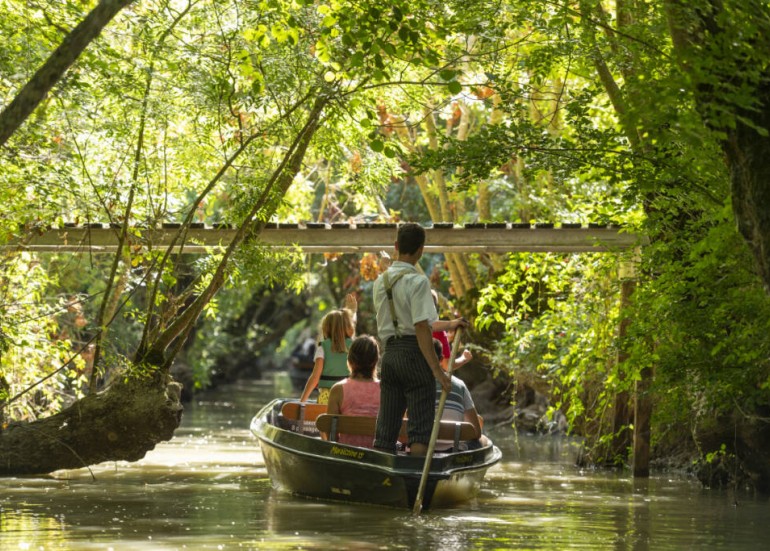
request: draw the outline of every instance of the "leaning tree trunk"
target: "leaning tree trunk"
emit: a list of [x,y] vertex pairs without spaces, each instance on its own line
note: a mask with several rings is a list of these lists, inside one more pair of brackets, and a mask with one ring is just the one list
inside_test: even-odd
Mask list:
[[48,473],[60,469],[79,468],[109,460],[135,461],[140,459],[159,442],[170,439],[180,422],[183,408],[180,402],[181,385],[157,375],[153,377],[132,378],[127,381],[118,380],[105,391],[87,396],[56,415],[29,424],[13,423],[0,433],[0,476]]
[[750,127],[742,121],[738,122],[734,131],[730,132],[723,144],[723,148],[730,172],[732,205],[739,231],[747,242],[753,254],[757,270],[763,281],[766,289],[770,292],[770,163],[770,138],[759,134],[756,128],[770,130],[770,85],[766,82],[755,90],[755,97],[761,107],[751,112],[741,113],[744,119],[752,122],[757,128]]

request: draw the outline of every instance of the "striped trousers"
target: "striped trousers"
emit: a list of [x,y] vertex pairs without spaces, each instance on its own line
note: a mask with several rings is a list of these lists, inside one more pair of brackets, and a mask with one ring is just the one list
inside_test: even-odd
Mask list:
[[391,338],[386,342],[381,364],[380,390],[381,394],[379,410],[377,420],[374,447],[394,453],[404,414],[408,410],[409,419],[407,428],[409,443],[421,443],[427,445],[430,440],[435,413],[436,380],[419,347],[415,335],[396,338]]

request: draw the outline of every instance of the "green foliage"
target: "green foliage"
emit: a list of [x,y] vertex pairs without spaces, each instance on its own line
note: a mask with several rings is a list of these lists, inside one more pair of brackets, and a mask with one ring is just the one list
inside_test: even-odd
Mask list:
[[[658,415],[663,422],[697,424],[703,419],[733,411],[736,407],[745,413],[767,403],[767,395],[762,386],[770,369],[770,340],[768,336],[770,301],[751,268],[750,256],[745,245],[735,231],[731,217],[726,210],[717,215],[698,237],[694,236],[685,252],[667,246],[654,246],[649,257],[649,272],[657,274],[637,292],[638,309],[633,320],[629,363],[656,365],[656,383],[665,399],[658,405]],[[668,270],[652,269],[665,264]],[[644,335],[654,335],[654,342]]]
[[[736,230],[725,198],[729,193],[717,130],[731,125],[730,113],[719,109],[726,104],[750,109],[749,86],[734,90],[731,85],[756,82],[766,64],[755,49],[756,40],[731,33],[716,40],[702,39],[686,61],[689,73],[672,63],[666,16],[658,2],[633,8],[619,33],[611,32],[622,24],[585,2],[579,15],[566,5],[534,13],[537,8],[517,1],[511,4],[513,21],[533,20],[533,39],[520,42],[520,70],[488,80],[505,95],[507,116],[498,126],[485,129],[464,141],[446,139],[441,149],[409,160],[420,172],[448,166],[460,171],[469,188],[479,179],[493,179],[504,190],[507,174],[500,169],[511,151],[521,166],[515,177],[547,184],[523,188],[529,197],[510,194],[511,200],[530,206],[529,221],[538,220],[538,214],[581,213],[585,220],[613,221],[641,229],[651,238],[651,246],[642,249],[642,277],[632,306],[621,315],[631,320],[631,335],[619,343],[614,335],[621,314],[617,304],[618,282],[607,259],[602,270],[592,270],[586,257],[575,273],[592,274],[567,287],[556,285],[552,260],[544,263],[546,270],[525,271],[518,256],[511,257],[503,274],[481,292],[479,325],[502,335],[493,357],[499,367],[547,379],[576,430],[600,445],[613,437],[608,423],[615,395],[632,387],[644,368],[654,369],[656,400],[653,436],[674,432],[685,439],[697,423],[720,413],[737,412],[743,415],[768,403],[762,384],[767,381],[767,297],[751,268],[751,260]],[[745,9],[729,3],[715,15],[715,25],[735,29],[744,24],[750,38],[762,25]],[[532,117],[532,107],[557,79],[565,86],[547,117]],[[713,111],[695,110],[695,93],[711,93]],[[614,359],[620,350],[632,355],[622,364]],[[730,38],[739,42],[734,49],[725,47]],[[538,200],[538,193],[550,198],[551,204]],[[740,79],[725,76],[738,69]],[[607,71],[600,81],[598,71]]]
[[498,368],[548,383],[551,387],[556,407],[565,411],[574,431],[586,435],[586,427],[600,423],[617,392],[627,390],[628,380],[613,361],[618,350],[614,332],[619,316],[618,289],[613,273],[617,268],[617,258],[606,255],[564,255],[519,253],[510,256],[504,272],[496,278],[495,284],[483,288],[478,303],[477,327],[495,331],[501,335],[493,352]]
[[[86,366],[83,353],[75,339],[83,308],[76,297],[67,297],[57,293],[56,282],[40,262],[26,253],[3,261],[0,282],[0,334],[2,338],[2,349],[0,353],[0,373],[5,400],[3,412],[7,419],[22,420],[36,419],[68,402],[71,396],[81,396],[86,380]],[[44,377],[44,383],[36,387],[32,386]]]
[[[213,300],[208,303],[204,311],[204,317],[197,323],[194,339],[182,360],[191,367],[195,389],[202,389],[208,387],[213,377],[220,373],[222,359],[243,353],[243,346],[251,348],[261,335],[273,332],[271,327],[261,325],[253,320],[244,327],[243,318],[260,298],[266,299],[270,292],[297,294],[306,284],[302,256],[298,253],[289,254],[272,251],[253,243],[240,248],[226,285]],[[215,266],[217,262],[215,257],[208,256],[199,263]],[[259,354],[260,350],[252,350],[254,360]]]

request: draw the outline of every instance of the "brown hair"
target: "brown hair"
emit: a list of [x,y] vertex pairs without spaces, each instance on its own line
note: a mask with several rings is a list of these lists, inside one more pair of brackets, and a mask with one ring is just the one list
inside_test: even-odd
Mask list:
[[331,352],[347,352],[346,339],[349,333],[354,330],[352,319],[348,310],[344,309],[338,309],[330,312],[323,317],[321,324],[321,332],[323,339],[331,339]]
[[415,254],[420,247],[424,246],[426,238],[426,234],[424,229],[421,225],[414,223],[404,223],[399,225],[397,232],[397,236],[398,252],[406,254]]
[[348,366],[352,375],[358,375],[367,378],[372,378],[379,358],[379,347],[375,338],[369,335],[362,335],[355,338],[352,343],[348,353]]

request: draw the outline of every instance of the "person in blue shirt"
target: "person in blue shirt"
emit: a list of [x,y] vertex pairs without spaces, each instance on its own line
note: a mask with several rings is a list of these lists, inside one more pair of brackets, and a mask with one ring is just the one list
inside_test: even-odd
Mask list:
[[[441,417],[442,421],[467,422],[474,426],[475,434],[475,440],[467,442],[461,442],[461,449],[474,449],[480,445],[479,440],[482,434],[481,419],[476,410],[471,394],[464,381],[455,376],[451,376],[451,389],[448,394]],[[455,370],[472,359],[472,354],[466,349],[459,358],[455,359]],[[440,451],[445,451],[453,447],[453,441],[437,440],[435,450]],[[439,360],[443,360],[443,347],[439,339],[434,339],[434,347]],[[443,388],[437,384],[435,408],[438,406]]]

